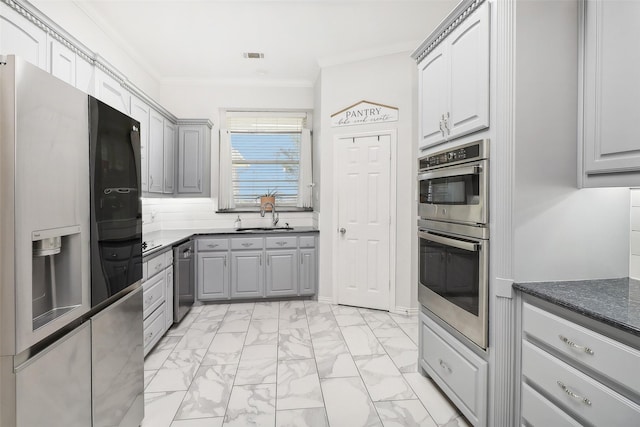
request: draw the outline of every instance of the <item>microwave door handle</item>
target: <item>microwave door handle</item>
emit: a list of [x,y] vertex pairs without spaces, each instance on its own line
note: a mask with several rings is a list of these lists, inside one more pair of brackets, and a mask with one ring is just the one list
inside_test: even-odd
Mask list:
[[423,180],[436,178],[456,176],[465,175],[476,175],[482,172],[482,167],[479,165],[475,165],[471,166],[468,166],[452,168],[448,168],[434,171],[423,172],[418,175],[418,181]]
[[480,243],[468,242],[455,239],[433,234],[427,232],[419,231],[418,234],[420,238],[460,249],[472,252],[477,252],[480,247]]

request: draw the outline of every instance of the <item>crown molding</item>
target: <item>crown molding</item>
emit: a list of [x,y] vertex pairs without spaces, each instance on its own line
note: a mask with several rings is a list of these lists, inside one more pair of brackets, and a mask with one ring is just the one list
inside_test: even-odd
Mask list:
[[177,120],[176,124],[179,126],[184,125],[203,126],[203,125],[208,127],[210,129],[214,128],[213,127],[213,122],[210,121],[212,120],[206,119],[182,118]]
[[464,0],[456,6],[453,10],[420,45],[410,56],[419,63],[434,49],[456,28],[475,10],[486,0]]
[[115,67],[97,53],[91,50],[44,14],[34,6],[25,0],[0,0],[3,3],[19,14],[32,24],[36,26],[47,34],[48,36],[62,44],[76,54],[80,58],[108,75],[124,88],[159,112],[168,119],[173,122],[177,122],[178,118],[134,84],[128,80],[128,78]]

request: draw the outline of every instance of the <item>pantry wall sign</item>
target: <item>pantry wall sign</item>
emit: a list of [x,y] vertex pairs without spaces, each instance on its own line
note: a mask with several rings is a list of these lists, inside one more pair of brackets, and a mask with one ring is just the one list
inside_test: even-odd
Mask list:
[[332,127],[372,124],[376,123],[393,122],[398,120],[398,108],[363,100],[336,113],[331,116],[332,122]]

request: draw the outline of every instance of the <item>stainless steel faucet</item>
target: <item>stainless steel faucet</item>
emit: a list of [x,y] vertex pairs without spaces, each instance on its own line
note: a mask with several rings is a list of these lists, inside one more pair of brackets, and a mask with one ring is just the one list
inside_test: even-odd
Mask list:
[[272,217],[272,223],[273,227],[276,227],[279,221],[279,215],[276,211],[276,208],[273,203],[269,202],[265,202],[265,203],[261,205],[260,213],[261,217],[264,217],[265,215],[267,205],[271,205]]

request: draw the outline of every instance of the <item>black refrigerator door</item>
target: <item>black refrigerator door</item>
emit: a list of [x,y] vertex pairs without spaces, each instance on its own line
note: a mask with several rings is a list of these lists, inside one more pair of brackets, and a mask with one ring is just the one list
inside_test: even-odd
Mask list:
[[138,122],[89,95],[90,172],[91,180],[91,295],[93,308],[113,297],[142,278],[142,230],[140,146],[140,131]]

